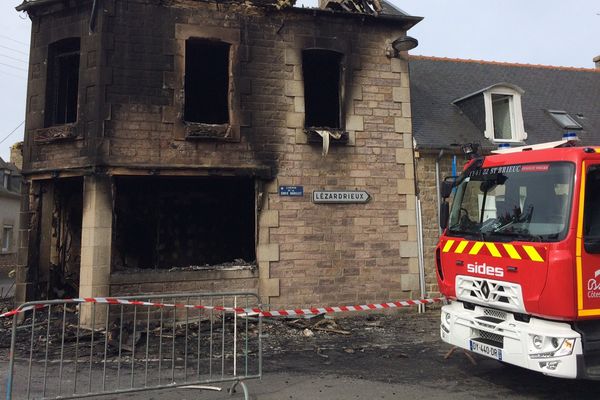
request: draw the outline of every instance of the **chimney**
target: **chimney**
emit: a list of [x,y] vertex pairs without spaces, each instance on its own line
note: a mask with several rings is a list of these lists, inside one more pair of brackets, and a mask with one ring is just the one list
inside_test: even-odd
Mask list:
[[594,64],[595,62],[595,67],[596,69],[600,69],[600,55],[598,56],[596,56],[593,60]]
[[10,157],[10,163],[14,164],[19,170],[22,170],[23,162],[23,155],[22,150],[23,146],[23,142],[19,142],[11,146]]

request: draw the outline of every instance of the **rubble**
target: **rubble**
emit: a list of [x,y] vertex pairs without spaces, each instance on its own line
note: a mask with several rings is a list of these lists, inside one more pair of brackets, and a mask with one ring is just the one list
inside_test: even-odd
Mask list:
[[236,259],[230,262],[226,262],[214,265],[207,264],[203,265],[191,265],[187,267],[174,267],[169,269],[169,271],[187,271],[210,270],[243,270],[247,269],[254,270],[258,267],[256,261],[248,261],[241,259]]
[[307,328],[302,331],[303,336],[308,337],[312,337],[314,336],[314,332],[311,330]]
[[254,270],[258,269],[256,261],[248,261],[241,259],[236,259],[232,261],[215,264],[193,265],[182,267],[161,268],[157,269],[150,267],[137,267],[139,268],[121,266],[117,269],[119,274],[131,274],[147,272],[149,270],[169,272],[182,271],[204,271],[219,270],[223,271],[242,270]]
[[[53,306],[51,312],[51,317],[49,325],[47,307],[36,312],[35,331],[32,336],[36,338],[31,348],[34,354],[42,354],[46,341],[57,344],[64,340],[64,357],[69,358],[78,352],[89,354],[92,337],[94,342],[94,354],[101,356],[104,351],[104,343],[107,342],[107,355],[109,361],[115,361],[119,357],[119,345],[123,351],[132,353],[135,345],[136,350],[145,349],[147,340],[151,353],[159,347],[160,343],[175,342],[178,356],[183,357],[185,350],[185,341],[198,341],[198,335],[205,342],[210,341],[210,334],[215,341],[222,333],[225,328],[228,333],[233,327],[233,315],[227,314],[224,323],[221,315],[214,315],[210,325],[210,317],[186,321],[177,320],[174,325],[166,316],[161,326],[157,318],[149,323],[141,314],[135,325],[126,316],[125,323],[120,327],[118,317],[112,318],[107,328],[101,326],[93,330],[82,326],[78,319],[75,308],[68,305],[64,311],[62,306]],[[0,322],[0,349],[10,349],[13,318],[2,318]],[[29,331],[25,337],[17,337],[15,354],[21,358],[27,358],[30,348]],[[61,357],[60,345],[50,346],[49,359],[55,359]],[[248,318],[248,332],[254,335],[257,333],[257,320]],[[27,327],[32,323],[31,313],[27,313],[25,318],[19,325]],[[246,323],[238,319],[237,331],[241,333],[246,330]],[[9,354],[0,351],[0,360],[6,360]],[[63,337],[63,311],[65,316],[64,335]],[[226,340],[231,341],[231,336],[226,334]],[[51,329],[47,337],[47,327]],[[228,345],[228,349],[233,347]]]
[[[311,318],[292,319],[278,318],[263,318],[264,354],[269,355],[284,354],[290,352],[307,351],[314,352],[320,358],[327,359],[330,352],[341,352],[345,354],[352,354],[368,352],[392,352],[393,357],[408,358],[413,357],[408,349],[414,347],[414,343],[425,343],[439,341],[437,327],[440,312],[433,311],[425,314],[415,314],[411,312],[404,312],[388,315],[373,314],[352,316],[341,318],[333,318],[322,314]],[[303,333],[307,329],[313,333],[307,336]]]
[[337,11],[343,11],[348,12],[369,14],[373,15],[377,15],[382,12],[383,9],[380,0],[329,0],[325,3],[324,8]]
[[[306,318],[262,318],[263,354],[268,358],[281,354],[303,352],[314,353],[325,362],[333,354],[343,354],[354,357],[358,354],[371,353],[383,354],[384,358],[408,358],[419,357],[432,350],[431,343],[439,341],[437,328],[440,311],[434,310],[424,314],[401,312],[388,315],[357,315],[341,318],[333,318],[328,315],[319,315]],[[212,328],[208,318],[180,320],[173,325],[166,317],[161,330],[159,323],[148,323],[142,317],[135,326],[130,322],[124,324],[120,331],[115,323],[111,322],[107,333],[103,326],[94,330],[94,353],[102,358],[106,336],[108,340],[108,360],[113,363],[121,357],[128,357],[133,351],[137,354],[146,347],[147,340],[151,354],[156,354],[162,334],[162,342],[170,346],[173,340],[176,345],[176,357],[184,357],[185,343],[207,342],[210,332],[218,343],[223,327],[229,332],[233,324],[233,315],[227,315],[224,322],[219,316],[214,316]],[[67,306],[66,313],[64,358],[74,356],[78,342],[80,354],[89,354],[92,330],[78,326],[76,310]],[[36,329],[33,349],[34,353],[43,351],[46,339],[46,311],[38,311],[36,315]],[[7,361],[13,318],[5,318],[0,321],[0,360]],[[60,343],[63,311],[61,307],[53,307],[49,343]],[[240,335],[247,329],[251,336],[258,335],[258,319],[254,316],[237,315],[237,322]],[[27,355],[30,349],[29,340],[17,341],[16,354]],[[50,360],[60,358],[60,346],[51,346]],[[31,324],[30,313],[21,324]],[[119,355],[119,341],[124,354]],[[227,343],[226,348],[231,349],[231,345]]]

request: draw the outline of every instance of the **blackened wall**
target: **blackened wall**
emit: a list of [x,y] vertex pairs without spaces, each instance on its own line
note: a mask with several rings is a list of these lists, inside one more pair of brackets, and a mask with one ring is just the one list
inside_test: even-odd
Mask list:
[[[98,15],[97,32],[88,35],[91,1],[60,3],[32,11],[33,31],[25,168],[41,177],[46,170],[59,170],[55,175],[86,173],[105,173],[111,175],[160,175],[247,174],[262,177],[257,183],[257,256],[261,292],[271,304],[309,304],[393,300],[411,295],[418,287],[418,280],[411,123],[408,66],[405,58],[387,58],[387,44],[405,34],[404,21],[326,12],[258,7],[246,2],[210,2],[186,0],[105,0]],[[217,39],[231,44],[230,89],[230,127],[223,137],[208,139],[190,138],[190,127],[183,122],[185,40],[191,37]],[[314,48],[336,51],[342,54],[342,127],[347,133],[347,144],[333,145],[325,158],[320,143],[309,144],[304,128],[304,94],[301,50]],[[36,138],[53,138],[43,128],[46,45],[58,39],[79,34],[81,38],[81,63],[78,119],[69,138],[36,142]],[[311,191],[320,190],[367,190],[373,197],[368,204],[322,205],[311,203]],[[278,185],[303,185],[306,195],[295,198],[278,196]],[[147,291],[138,284],[133,291]]]

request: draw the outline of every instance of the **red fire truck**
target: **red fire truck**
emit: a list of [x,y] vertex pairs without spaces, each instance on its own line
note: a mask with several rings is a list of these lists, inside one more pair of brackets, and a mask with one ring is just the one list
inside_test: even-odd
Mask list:
[[[573,142],[565,141],[550,144],[508,149],[486,157],[472,156],[460,176],[445,180],[441,185],[442,199],[440,214],[443,232],[436,250],[437,277],[440,289],[450,302],[442,307],[440,333],[444,342],[508,363],[556,377],[600,379],[600,147],[572,147]],[[447,201],[452,196],[452,205]]]

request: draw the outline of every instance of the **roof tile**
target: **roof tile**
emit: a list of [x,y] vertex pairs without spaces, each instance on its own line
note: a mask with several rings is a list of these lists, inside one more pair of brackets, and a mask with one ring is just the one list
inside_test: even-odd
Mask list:
[[452,101],[500,82],[504,82],[520,86],[525,92],[522,97],[525,130],[528,134],[527,144],[532,144],[559,140],[564,130],[548,115],[547,110],[564,110],[574,117],[582,126],[583,130],[577,132],[584,144],[600,143],[600,79],[599,70],[593,69],[548,66],[416,56],[411,56],[410,61],[412,110],[414,136],[420,148],[447,148],[454,144],[473,142],[479,143],[488,148],[493,146]]

